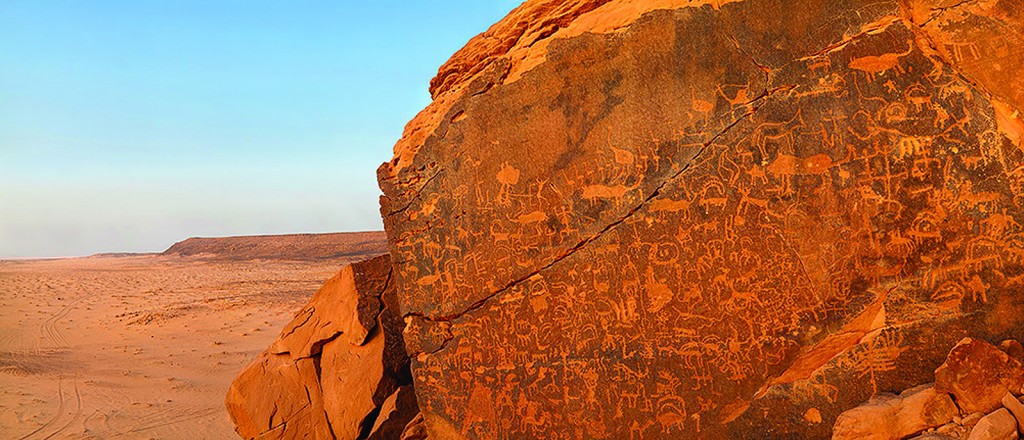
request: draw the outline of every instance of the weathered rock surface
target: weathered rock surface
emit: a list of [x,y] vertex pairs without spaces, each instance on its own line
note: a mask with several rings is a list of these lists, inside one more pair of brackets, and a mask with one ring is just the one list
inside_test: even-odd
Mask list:
[[967,440],[1013,440],[1018,438],[1018,434],[1015,419],[1007,409],[1003,408],[987,415],[978,421]]
[[1019,433],[1024,433],[1024,404],[1020,403],[1022,402],[1011,393],[1007,393],[1001,400],[1002,405],[1013,415],[1017,422],[1017,428]]
[[382,406],[368,438],[370,440],[393,440],[401,438],[406,427],[418,414],[415,392],[411,386],[403,386],[390,395]]
[[420,413],[415,416],[409,423],[403,431],[401,435],[401,440],[427,440],[427,432],[422,414]]
[[953,345],[967,335],[995,342],[1024,334],[1024,209],[1024,177],[1019,72],[1023,71],[1021,0],[759,0],[725,1],[537,0],[527,2],[453,57],[431,85],[434,102],[409,123],[392,161],[379,168],[383,214],[408,329],[405,334],[425,428],[433,438],[827,438],[838,415],[877,394],[928,382]]
[[979,412],[990,412],[1000,407],[1002,398],[1009,392],[1020,394],[1024,385],[1024,365],[998,348],[986,342],[975,339],[965,338],[952,349],[946,360],[935,372],[935,386],[937,390],[950,393],[955,396],[957,404],[965,413]]
[[[1024,419],[1024,406],[1015,395],[1021,392],[1016,385],[1020,372],[1020,363],[1003,351],[983,341],[965,338],[952,349],[944,362],[935,372],[937,383],[923,385],[904,391],[898,396],[888,393],[877,394],[865,403],[842,413],[838,418],[833,429],[832,439],[902,439],[927,429],[914,439],[967,439],[984,440],[1016,437]],[[1015,340],[1005,340],[999,345],[1010,351],[1021,344]],[[1008,433],[1005,414],[1011,414],[1013,433]]]
[[1023,363],[1024,363],[1024,346],[1019,341],[1015,340],[1005,340],[1000,343],[1000,349],[1005,352],[1013,358]]
[[952,420],[960,412],[948,394],[936,391],[932,385],[923,385],[904,391],[898,395],[888,394],[880,394],[872,397],[867,404],[843,412],[838,418],[833,429],[832,439],[902,439],[930,428],[941,426]]
[[319,289],[310,301],[283,330],[276,342],[235,379],[227,395],[226,404],[238,432],[243,438],[276,439],[292,438],[345,439],[367,438],[372,434],[384,435],[400,431],[418,412],[415,400],[409,397],[411,380],[401,332],[403,327],[391,278],[390,257],[384,256],[346,266]]

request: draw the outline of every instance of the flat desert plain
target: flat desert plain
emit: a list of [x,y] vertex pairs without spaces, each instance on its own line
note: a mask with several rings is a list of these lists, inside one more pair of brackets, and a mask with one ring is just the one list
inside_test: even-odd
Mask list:
[[237,438],[224,408],[223,399],[233,377],[273,341],[281,329],[323,283],[347,262],[362,259],[354,256],[324,260],[228,259],[203,256],[145,255],[42,260],[0,261],[0,439],[224,439]]

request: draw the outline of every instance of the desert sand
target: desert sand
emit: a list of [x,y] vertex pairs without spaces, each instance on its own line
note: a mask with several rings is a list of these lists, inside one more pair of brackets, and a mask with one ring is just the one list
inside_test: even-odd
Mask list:
[[226,258],[201,252],[201,256],[158,255],[108,256],[46,260],[0,261],[0,438],[27,439],[76,438],[130,439],[173,438],[212,439],[237,437],[224,408],[224,396],[233,377],[262,351],[324,281],[347,262],[364,258],[365,254],[319,260]]

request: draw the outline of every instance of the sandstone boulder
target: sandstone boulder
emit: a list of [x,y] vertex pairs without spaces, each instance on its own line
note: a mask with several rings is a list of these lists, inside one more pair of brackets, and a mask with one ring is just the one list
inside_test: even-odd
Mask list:
[[294,359],[286,354],[276,354],[264,352],[235,379],[229,389],[226,400],[227,410],[235,425],[236,432],[245,439],[278,439],[307,437],[321,439],[331,438],[330,426],[323,410],[323,398],[317,378],[317,368],[313,358]]
[[959,437],[938,433],[926,433],[912,438],[912,440],[959,440]]
[[406,427],[418,414],[415,392],[411,386],[403,386],[394,392],[383,404],[368,437],[368,440],[393,440],[401,438]]
[[951,350],[945,362],[935,372],[935,389],[953,394],[960,409],[965,412],[990,412],[1000,407],[1002,398],[1009,392],[1020,393],[1024,383],[1024,365],[993,345],[977,339],[965,338]]
[[417,414],[407,425],[403,431],[400,438],[402,440],[426,440],[428,436],[424,421],[422,414]]
[[1005,352],[1013,358],[1023,363],[1024,363],[1024,346],[1018,340],[1009,339],[1001,342],[999,348]]
[[958,414],[958,409],[948,394],[936,391],[932,385],[924,385],[904,391],[898,395],[882,394],[874,396],[865,404],[843,412],[838,418],[833,429],[832,439],[863,439],[894,440],[906,438],[929,428],[941,426],[952,420]]
[[827,438],[838,415],[877,394],[928,382],[951,348],[966,335],[996,341],[1024,334],[1024,209],[1024,154],[1021,142],[1022,1],[858,0],[529,0],[453,57],[432,84],[433,102],[409,123],[391,161],[379,168],[383,215],[408,328],[406,337],[420,410],[431,438]]
[[273,345],[243,371],[232,384],[227,395],[226,404],[237,431],[243,438],[276,439],[304,438],[341,439],[367,438],[369,434],[387,435],[400,431],[418,412],[410,389],[411,379],[401,334],[403,327],[396,300],[394,285],[390,283],[390,258],[386,255],[346,266],[319,289],[310,301],[283,330]]
[[968,440],[1013,440],[1018,438],[1016,420],[1004,407],[982,418],[972,430]]
[[1005,408],[1009,410],[1016,420],[1017,424],[1018,433],[1024,433],[1024,404],[1021,403],[1019,399],[1015,397],[1012,393],[1007,393],[1001,400],[1001,402]]

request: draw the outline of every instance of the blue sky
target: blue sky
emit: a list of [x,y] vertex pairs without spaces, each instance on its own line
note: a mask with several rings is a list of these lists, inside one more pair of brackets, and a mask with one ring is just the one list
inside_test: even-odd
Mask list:
[[406,121],[429,102],[428,84],[438,67],[456,50],[520,3],[514,0],[363,1],[175,0],[73,1],[3,0],[0,4],[0,257],[66,256],[125,251],[138,252],[159,251],[186,237],[381,229],[375,168],[389,157]]

